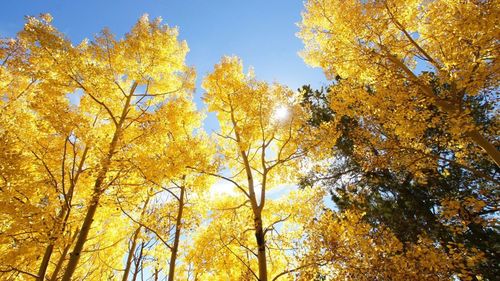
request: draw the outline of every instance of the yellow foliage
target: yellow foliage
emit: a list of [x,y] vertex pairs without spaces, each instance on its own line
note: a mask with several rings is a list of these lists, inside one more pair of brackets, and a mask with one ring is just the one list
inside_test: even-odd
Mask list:
[[[461,160],[472,155],[480,161],[487,154],[496,164],[500,166],[500,154],[491,141],[498,130],[498,123],[487,130],[476,124],[471,115],[471,106],[464,99],[481,94],[494,101],[494,90],[499,86],[497,58],[500,5],[498,1],[462,1],[386,0],[382,1],[336,0],[311,0],[306,2],[298,36],[304,41],[305,49],[301,54],[308,64],[322,68],[329,79],[341,78],[332,88],[331,107],[336,114],[361,119],[361,130],[355,132],[360,141],[356,152],[369,163],[379,166],[411,167],[415,172],[427,167],[432,167],[436,160],[425,148],[426,142],[424,138],[426,130],[437,128],[451,134],[448,138],[436,139],[432,141],[455,152],[459,164],[466,164]],[[423,156],[415,160],[414,154],[419,154]],[[377,150],[382,156],[373,154]],[[477,147],[470,147],[473,142]]]

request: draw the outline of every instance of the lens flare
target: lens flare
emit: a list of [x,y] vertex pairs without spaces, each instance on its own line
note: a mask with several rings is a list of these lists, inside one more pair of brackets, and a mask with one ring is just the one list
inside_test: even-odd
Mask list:
[[285,120],[288,116],[289,115],[288,108],[284,106],[279,106],[275,111],[273,117],[277,120]]

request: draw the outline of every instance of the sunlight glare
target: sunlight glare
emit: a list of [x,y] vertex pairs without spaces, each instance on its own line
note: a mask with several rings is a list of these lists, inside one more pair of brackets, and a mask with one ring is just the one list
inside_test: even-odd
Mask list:
[[282,105],[277,108],[276,109],[274,113],[274,118],[279,121],[284,120],[288,117],[289,113],[288,110],[289,109],[285,106]]

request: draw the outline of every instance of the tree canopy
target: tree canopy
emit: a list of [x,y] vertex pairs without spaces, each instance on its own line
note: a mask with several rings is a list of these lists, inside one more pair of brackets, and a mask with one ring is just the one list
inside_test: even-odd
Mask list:
[[[498,217],[500,173],[498,98],[499,1],[397,0],[371,1],[307,0],[297,35],[305,43],[301,55],[306,63],[323,70],[330,84],[315,90],[306,80],[297,91],[281,83],[263,81],[236,56],[224,56],[201,81],[202,102],[206,111],[195,104],[196,69],[186,63],[188,44],[179,39],[178,29],[144,15],[121,39],[105,28],[92,39],[75,44],[53,25],[49,13],[27,18],[23,29],[14,37],[0,40],[0,280],[385,280],[496,280],[500,274]],[[204,128],[206,114],[215,116],[219,127],[208,133]]]

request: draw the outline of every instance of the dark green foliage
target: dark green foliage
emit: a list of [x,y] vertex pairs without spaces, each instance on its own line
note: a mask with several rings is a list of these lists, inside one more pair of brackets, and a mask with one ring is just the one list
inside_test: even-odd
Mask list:
[[[495,280],[500,274],[500,229],[491,226],[487,227],[473,223],[466,224],[466,231],[461,233],[454,232],[440,216],[443,199],[455,199],[461,201],[471,196],[488,204],[480,213],[463,207],[459,213],[460,220],[469,221],[475,217],[498,217],[500,171],[498,167],[487,159],[478,160],[471,157],[469,165],[470,169],[465,169],[452,161],[440,163],[437,169],[429,169],[422,171],[428,180],[421,182],[409,171],[403,169],[395,170],[384,167],[379,167],[368,170],[363,169],[353,153],[353,145],[357,142],[362,142],[352,132],[359,127],[360,120],[336,115],[328,106],[328,90],[314,90],[309,86],[305,86],[300,89],[304,94],[303,104],[312,110],[311,126],[315,126],[335,119],[339,121],[337,128],[341,133],[334,148],[335,160],[326,173],[309,175],[299,183],[303,187],[318,184],[328,188],[337,207],[341,210],[356,208],[366,212],[365,219],[375,227],[381,224],[389,227],[402,242],[414,242],[423,234],[443,245],[450,242],[462,243],[469,247],[478,248],[486,254],[488,260],[476,270],[489,280]],[[463,101],[472,105],[474,120],[487,131],[495,116],[487,116],[493,103],[479,96]],[[446,128],[431,128],[426,133],[427,145],[435,155],[453,159],[453,152],[443,149],[439,144],[432,141],[435,136],[447,136]]]

